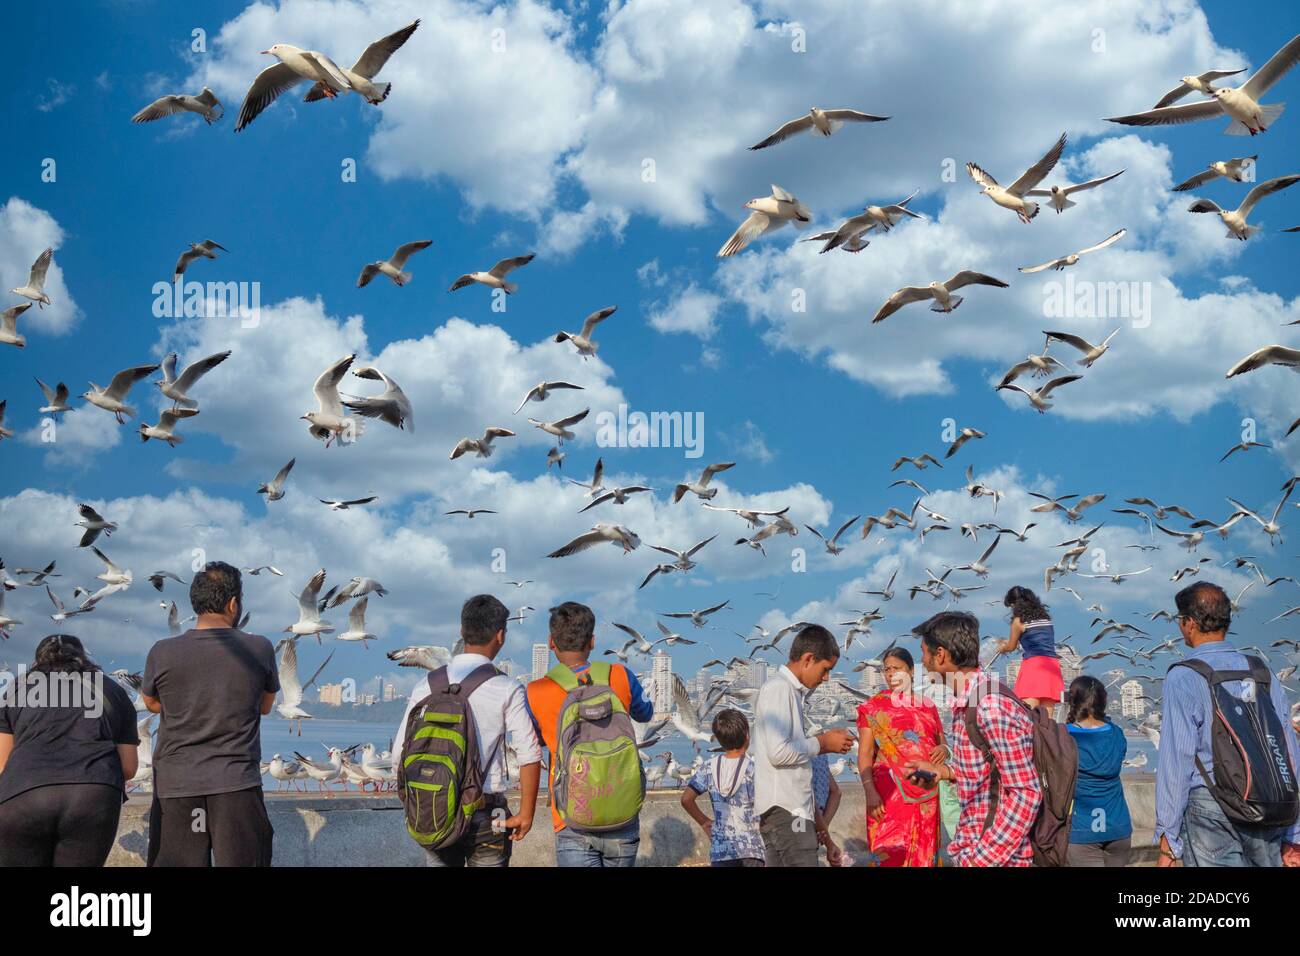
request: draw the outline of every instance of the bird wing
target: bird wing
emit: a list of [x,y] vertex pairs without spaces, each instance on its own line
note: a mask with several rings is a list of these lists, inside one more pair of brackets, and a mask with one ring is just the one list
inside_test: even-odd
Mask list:
[[887,120],[890,118],[845,108],[847,109],[835,109],[822,111],[828,119],[851,122],[878,122]]
[[596,325],[603,321],[611,315],[617,310],[617,306],[603,308],[590,314],[585,319],[580,333],[583,338],[589,338]]
[[531,253],[521,256],[503,259],[499,261],[489,270],[489,274],[497,278],[502,278],[511,271],[529,263],[535,258],[535,253]]
[[166,409],[160,413],[159,428],[165,431],[172,431],[179,419],[186,418],[199,414],[199,409],[189,409],[181,408],[179,409]]
[[1272,179],[1257,185],[1250,190],[1237,211],[1240,215],[1245,216],[1263,197],[1290,187],[1300,180],[1300,174],[1293,174]]
[[1192,92],[1192,88],[1184,83],[1180,84],[1162,96],[1152,109],[1159,109],[1167,107],[1186,96]]
[[1041,264],[1029,267],[1019,267],[1018,271],[1024,274],[1031,274],[1043,271],[1053,267],[1062,260],[1058,258],[1045,262]]
[[1035,186],[1053,169],[1060,159],[1066,142],[1066,135],[1064,132],[1058,140],[1041,159],[1026,170],[1023,174],[1007,187],[1007,192],[1019,196]]
[[342,415],[342,407],[337,388],[355,358],[355,353],[339,360],[322,372],[314,384],[313,391],[322,412],[338,416]]
[[284,63],[277,63],[264,70],[255,78],[242,103],[235,128],[236,133],[243,129],[280,95],[305,79]]
[[201,377],[221,363],[230,355],[232,351],[229,350],[211,355],[187,366],[180,377],[173,387],[181,393],[186,393]]
[[985,274],[968,270],[964,270],[957,273],[943,284],[949,291],[973,284],[981,284],[1004,288],[1008,287],[1008,283]]
[[118,372],[114,376],[105,392],[106,396],[120,401],[125,397],[135,383],[158,370],[159,366],[155,364],[130,368]]
[[302,621],[312,621],[319,620],[319,613],[317,609],[316,599],[326,575],[326,571],[322,569],[311,578],[298,597],[298,602]]
[[1220,177],[1219,173],[1211,169],[1207,169],[1206,171],[1196,174],[1173,188],[1174,192],[1187,191],[1197,188],[1211,181]]
[[1081,250],[1077,254],[1082,255],[1094,252],[1103,249],[1116,242],[1125,235],[1127,230],[1122,227],[1110,236],[1098,243],[1094,245]]
[[784,124],[767,137],[748,149],[753,150],[761,149],[783,141],[794,135],[812,128],[812,119],[810,115],[804,115]]
[[1297,34],[1266,62],[1256,73],[1252,75],[1242,87],[1242,91],[1256,101],[1266,92],[1286,73],[1300,61],[1300,34]]
[[399,246],[395,251],[389,261],[394,268],[401,270],[408,258],[414,253],[426,248],[432,244],[432,240],[418,240]]
[[975,182],[985,187],[996,187],[999,185],[997,180],[975,163],[969,162],[966,165],[966,170]]
[[1225,377],[1230,378],[1236,375],[1255,370],[1269,364],[1277,364],[1294,368],[1300,367],[1300,350],[1290,348],[1280,345],[1270,345],[1259,349],[1242,359],[1228,371]]
[[277,490],[279,489],[296,463],[296,457],[292,459],[278,471],[271,483],[272,487]]
[[[1067,196],[1074,193],[1094,188],[1111,180],[1122,174],[1125,170],[1122,169],[1115,173],[1096,179],[1077,184],[1072,184],[1065,187],[1062,191]],[[1038,190],[1031,190],[1029,194],[1037,194]]]
[[297,670],[296,638],[287,638],[281,642],[281,654],[278,666],[278,673],[284,705],[288,707],[298,706],[302,701],[302,687]]
[[365,287],[379,272],[379,266],[373,263],[367,263],[363,268],[357,280],[357,287]]
[[578,536],[547,556],[552,558],[569,556],[589,548],[604,541],[608,540],[600,532],[591,531]]
[[1222,107],[1218,100],[1212,98],[1201,102],[1164,107],[1126,116],[1107,118],[1106,121],[1124,125],[1147,126],[1176,125],[1213,117],[1222,114]]
[[564,428],[582,421],[589,413],[589,409],[586,409],[576,414],[554,422],[552,424],[560,428]]
[[420,19],[403,28],[370,44],[352,67],[351,72],[370,80],[379,73],[392,55],[407,41],[420,24]]
[[771,220],[765,213],[755,210],[741,223],[717,253],[717,257],[729,257],[740,251],[756,238],[764,233],[771,226]]
[[900,289],[892,294],[882,306],[873,319],[873,323],[880,322],[897,311],[905,305],[932,297],[931,289],[927,287],[910,286]]
[[709,465],[703,470],[700,481],[701,485],[707,485],[712,478],[716,474],[734,467],[735,462],[723,462]]
[[139,111],[130,119],[134,123],[141,123],[153,121],[171,115],[185,111],[181,97],[173,94],[161,97]]
[[1094,348],[1091,343],[1080,337],[1069,333],[1050,331],[1043,332],[1049,340],[1057,340],[1069,345],[1084,353],[1091,352]]

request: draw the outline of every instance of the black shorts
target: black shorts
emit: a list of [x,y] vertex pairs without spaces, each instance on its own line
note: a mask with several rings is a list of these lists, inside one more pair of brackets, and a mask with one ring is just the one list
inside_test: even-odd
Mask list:
[[147,865],[162,867],[237,867],[270,866],[272,858],[273,832],[265,807],[261,786],[245,790],[212,795],[169,798],[154,797],[150,817]]

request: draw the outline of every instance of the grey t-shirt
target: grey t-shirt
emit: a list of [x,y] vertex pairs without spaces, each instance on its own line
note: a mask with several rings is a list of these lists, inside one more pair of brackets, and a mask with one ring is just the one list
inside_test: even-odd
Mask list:
[[273,645],[264,637],[232,629],[202,629],[158,641],[148,653],[141,692],[160,701],[162,710],[154,757],[154,790],[160,798],[199,796],[232,792],[261,786],[260,709],[263,695],[280,689]]

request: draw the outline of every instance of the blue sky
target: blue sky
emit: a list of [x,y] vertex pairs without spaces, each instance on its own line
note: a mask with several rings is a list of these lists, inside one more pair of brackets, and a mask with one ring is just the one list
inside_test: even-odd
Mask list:
[[[22,45],[4,108],[15,132],[0,159],[7,190],[0,259],[7,287],[20,283],[32,258],[53,240],[63,302],[19,320],[27,348],[0,347],[0,395],[19,438],[0,445],[0,551],[10,568],[59,561],[62,597],[101,570],[77,544],[75,501],[100,501],[123,527],[102,546],[138,583],[74,623],[101,659],[134,666],[165,628],[146,574],[163,567],[183,573],[192,547],[245,566],[275,562],[287,577],[249,582],[254,630],[271,635],[294,619],[293,590],[323,565],[331,583],[365,573],[394,592],[369,604],[376,648],[341,647],[327,679],[391,672],[378,652],[408,642],[450,642],[462,597],[482,589],[540,609],[570,597],[597,608],[600,647],[613,645],[612,618],[652,633],[655,614],[732,600],[706,638],[723,657],[742,648],[731,632],[808,617],[832,624],[902,562],[901,585],[984,549],[950,531],[917,545],[906,529],[878,534],[831,559],[803,529],[913,503],[891,480],[912,476],[933,491],[926,504],[960,521],[992,519],[991,507],[958,494],[966,464],[1010,493],[998,516],[1013,524],[1026,490],[1109,494],[1088,516],[1135,535],[1136,524],[1108,509],[1141,494],[1223,521],[1229,495],[1269,512],[1300,457],[1280,434],[1300,410],[1295,376],[1275,367],[1227,384],[1221,374],[1242,355],[1269,342],[1295,343],[1297,238],[1276,231],[1300,223],[1300,191],[1268,198],[1252,216],[1266,231],[1241,245],[1167,189],[1213,160],[1259,152],[1261,179],[1295,171],[1300,116],[1288,113],[1260,140],[1223,136],[1224,121],[1136,132],[1098,119],[1147,108],[1186,71],[1262,64],[1300,25],[1290,5],[1206,3],[1042,4],[1013,50],[998,50],[987,22],[964,22],[961,4],[925,3],[908,12],[804,3],[717,3],[626,4],[612,10],[441,3],[206,4],[201,19],[183,5],[131,2],[10,12],[10,30],[61,42]],[[1014,271],[1098,240],[1123,225],[1131,240],[1076,268],[1075,279],[1152,281],[1159,301],[1151,329],[1121,331],[1109,353],[1043,417],[990,387],[1005,368],[1041,346],[1044,321],[1099,338],[1108,331],[1032,312],[1043,278]],[[705,452],[595,448],[590,420],[568,448],[564,474],[585,479],[599,454],[617,482],[653,485],[656,499],[577,515],[581,492],[544,476],[545,438],[509,412],[541,376],[580,377],[590,389],[532,407],[551,418],[587,407],[704,412]],[[235,353],[199,387],[201,410],[178,449],[139,439],[94,408],[51,446],[39,442],[35,376],[79,391],[129,365],[156,361],[173,346],[188,360],[227,347]],[[384,72],[394,91],[378,109],[351,97],[310,105],[291,93],[236,136],[232,131],[242,95],[272,41],[323,48],[342,63],[418,14],[425,23]],[[864,205],[923,190],[912,206],[930,220],[875,239],[863,254],[816,256],[786,228],[722,264],[713,254],[772,181],[809,202],[822,229]],[[414,435],[372,422],[356,446],[325,449],[301,428],[316,374],[354,347],[417,396]],[[231,253],[193,266],[189,279],[259,282],[265,323],[252,334],[224,320],[155,319],[152,290],[187,244],[210,237]],[[1028,228],[981,197],[960,166],[972,159],[1007,183],[1065,131],[1071,140],[1054,180],[1128,169],[1059,218],[1048,209]],[[717,460],[737,460],[714,504],[788,505],[802,533],[759,554],[732,545],[744,522],[668,499],[672,483]],[[718,531],[696,570],[635,588],[655,560],[646,546],[625,557],[607,546],[556,562],[543,558],[596,517],[629,525],[645,542],[684,547]],[[994,634],[1006,630],[1000,608],[983,606],[1014,582],[1036,586],[1069,532],[1053,517],[1024,545],[1003,541],[987,588],[964,601]],[[1165,538],[1153,572],[1120,586],[1073,575],[1067,582],[1119,620],[1171,605],[1181,550]],[[1010,291],[979,288],[949,317],[912,306],[873,328],[869,319],[892,290],[970,266],[1012,282]],[[893,115],[894,120],[751,153],[743,148],[814,103]],[[1255,554],[1269,576],[1297,573],[1293,544],[1270,545],[1246,522],[1193,554],[1216,559],[1202,574],[1241,588],[1249,576],[1217,567],[1233,555]],[[136,127],[128,118],[161,92],[194,92],[208,82],[228,111],[212,128],[190,115]],[[502,316],[481,287],[446,293],[459,273],[536,250]],[[1262,623],[1298,602],[1292,584],[1251,592],[1238,628],[1253,641],[1293,635],[1286,622]],[[985,430],[940,472],[888,471],[896,455],[943,452],[942,420]],[[50,629],[42,590],[10,594],[6,611],[26,621],[2,653],[17,661]],[[434,244],[411,260],[412,283],[355,286],[360,266],[417,237]],[[599,307],[620,306],[600,330],[599,360],[587,363],[549,338]],[[445,460],[451,444],[494,423],[520,432],[486,463]],[[880,646],[944,604],[898,596],[870,646]],[[1089,640],[1087,606],[1053,591],[1061,634]],[[267,508],[254,489],[294,455],[289,497]],[[374,492],[381,499],[366,513],[331,514],[313,500]],[[1275,447],[1217,459],[1238,440],[1246,416]],[[688,290],[705,298],[687,332],[664,332]],[[525,664],[541,617],[512,628],[510,656]],[[1105,560],[1122,571],[1148,563],[1116,536]],[[502,510],[469,526],[440,512],[470,505]],[[1226,204],[1246,188],[1220,182],[1197,192]],[[1293,72],[1266,99],[1294,102],[1300,72]],[[160,407],[145,383],[132,394],[144,419]],[[676,650],[675,669],[689,673],[710,654]],[[809,571],[790,574],[790,547],[809,547]],[[787,314],[792,286],[807,289],[808,313]],[[807,53],[790,52],[791,23],[807,28]],[[641,183],[639,156],[657,159],[657,183]],[[508,573],[490,572],[494,547],[509,554]],[[207,30],[207,53],[190,52],[193,28]],[[504,29],[506,53],[489,52],[490,29]],[[341,182],[340,163],[356,159],[358,182]],[[956,181],[940,178],[943,159],[956,159]],[[57,162],[56,182],[40,180],[45,159]],[[517,593],[503,578],[536,580]]]

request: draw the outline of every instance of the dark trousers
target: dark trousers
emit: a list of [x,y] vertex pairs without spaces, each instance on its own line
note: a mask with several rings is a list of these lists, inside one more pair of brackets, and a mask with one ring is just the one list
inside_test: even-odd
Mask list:
[[760,834],[764,845],[766,867],[818,867],[818,845],[813,821],[797,817],[781,807],[771,807],[760,816]]
[[494,820],[504,821],[510,815],[504,794],[486,794],[484,806],[475,812],[465,833],[457,843],[444,848],[434,850],[426,848],[427,865],[431,867],[508,867],[512,849],[512,842],[508,833],[503,829],[498,831],[493,829]]
[[151,808],[147,865],[161,867],[244,867],[271,866],[273,830],[266,812],[261,786],[244,790],[213,795],[167,798],[155,797]]
[[1067,852],[1067,865],[1071,867],[1124,867],[1128,865],[1131,853],[1131,838],[1124,838],[1097,843],[1083,844],[1069,844]]
[[31,789],[0,804],[0,867],[102,867],[115,841],[122,803],[122,790],[106,784],[54,784]]

